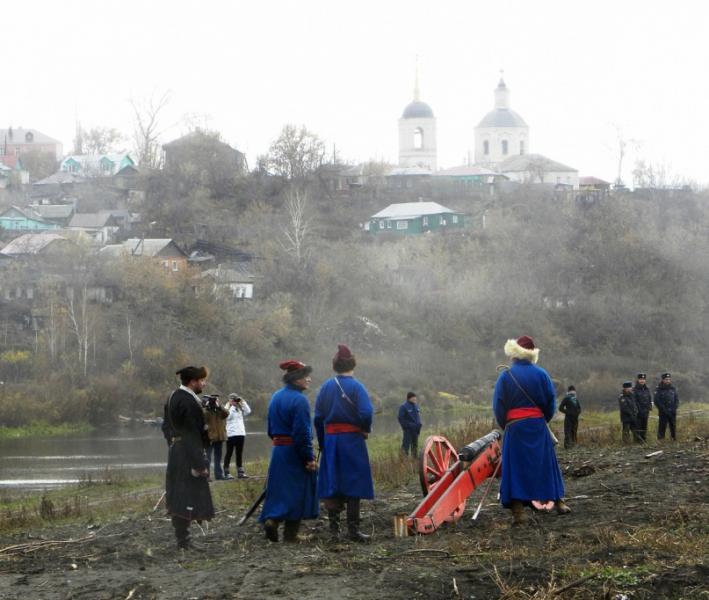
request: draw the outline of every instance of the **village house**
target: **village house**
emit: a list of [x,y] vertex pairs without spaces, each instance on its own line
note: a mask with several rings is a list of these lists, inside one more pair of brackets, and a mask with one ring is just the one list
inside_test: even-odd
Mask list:
[[247,169],[246,158],[245,154],[223,142],[216,137],[200,130],[196,130],[188,134],[163,145],[164,159],[164,169],[169,170],[180,170],[192,167],[196,164],[218,164],[237,174],[245,174]]
[[252,299],[254,294],[254,283],[256,276],[250,271],[246,265],[242,264],[229,267],[224,267],[220,265],[215,268],[206,270],[196,276],[204,282],[211,284],[211,291],[215,298],[220,299],[224,299],[241,300]]
[[28,129],[8,127],[7,129],[0,129],[0,155],[20,156],[29,152],[46,153],[52,154],[59,161],[63,154],[63,146],[60,142],[41,132],[35,129]]
[[67,230],[71,231],[80,232],[85,235],[95,244],[104,245],[113,240],[117,232],[123,228],[127,228],[130,222],[130,216],[127,211],[113,210],[105,210],[91,213],[75,213],[72,217],[67,226]]
[[59,225],[53,222],[46,220],[31,208],[23,208],[13,205],[0,214],[0,227],[7,230],[47,230],[58,229]]
[[117,175],[126,170],[135,170],[135,163],[128,153],[124,152],[122,153],[117,153],[97,155],[72,155],[65,158],[60,165],[60,171],[70,173],[78,174],[88,178],[97,177],[108,177]]
[[408,202],[391,204],[381,211],[371,216],[369,220],[365,225],[365,230],[375,234],[390,233],[411,235],[440,230],[453,230],[462,228],[464,224],[464,215],[447,208],[435,202]]
[[65,227],[69,222],[75,210],[75,203],[71,202],[64,204],[32,204],[27,207],[46,221],[54,223],[61,227]]
[[29,183],[29,172],[24,169],[20,156],[14,155],[0,155],[0,189],[6,188],[13,185],[24,185]]
[[188,255],[171,239],[131,238],[119,244],[112,244],[104,246],[99,252],[100,256],[117,258],[124,257],[132,257],[149,258],[160,263],[166,270],[172,273],[186,272],[188,264]]

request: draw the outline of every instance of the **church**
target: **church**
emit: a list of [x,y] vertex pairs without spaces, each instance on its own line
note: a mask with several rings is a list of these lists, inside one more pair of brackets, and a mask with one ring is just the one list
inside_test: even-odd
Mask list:
[[539,154],[530,153],[530,128],[523,118],[511,108],[511,93],[502,76],[495,90],[493,107],[481,120],[474,130],[474,163],[442,170],[438,170],[436,130],[436,118],[431,107],[421,100],[417,73],[413,101],[406,106],[399,121],[399,172],[427,170],[432,175],[455,178],[484,175],[490,177],[502,175],[509,180],[520,183],[542,183],[578,189],[579,183],[578,170]]

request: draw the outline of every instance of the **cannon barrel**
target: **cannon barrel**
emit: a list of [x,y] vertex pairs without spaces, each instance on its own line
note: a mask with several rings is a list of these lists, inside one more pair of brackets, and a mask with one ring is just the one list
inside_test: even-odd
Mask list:
[[464,446],[458,453],[459,460],[466,462],[471,462],[490,444],[497,440],[501,439],[501,433],[499,430],[495,430],[478,439]]

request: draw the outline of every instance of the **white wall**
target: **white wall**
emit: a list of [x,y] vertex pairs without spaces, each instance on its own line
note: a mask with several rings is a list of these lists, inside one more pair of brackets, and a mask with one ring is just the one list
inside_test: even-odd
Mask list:
[[[433,171],[437,171],[437,154],[436,123],[435,118],[411,118],[407,119],[401,118],[399,122],[399,166],[405,167],[424,166]],[[414,133],[419,127],[423,133],[423,147],[419,149],[415,148],[414,141]]]

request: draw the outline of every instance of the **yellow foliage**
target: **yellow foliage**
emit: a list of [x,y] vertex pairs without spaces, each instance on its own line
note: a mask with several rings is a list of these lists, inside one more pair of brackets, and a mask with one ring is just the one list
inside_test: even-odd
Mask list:
[[16,365],[28,362],[31,358],[31,354],[29,351],[17,350],[9,350],[0,354],[0,362],[7,363],[7,364]]

